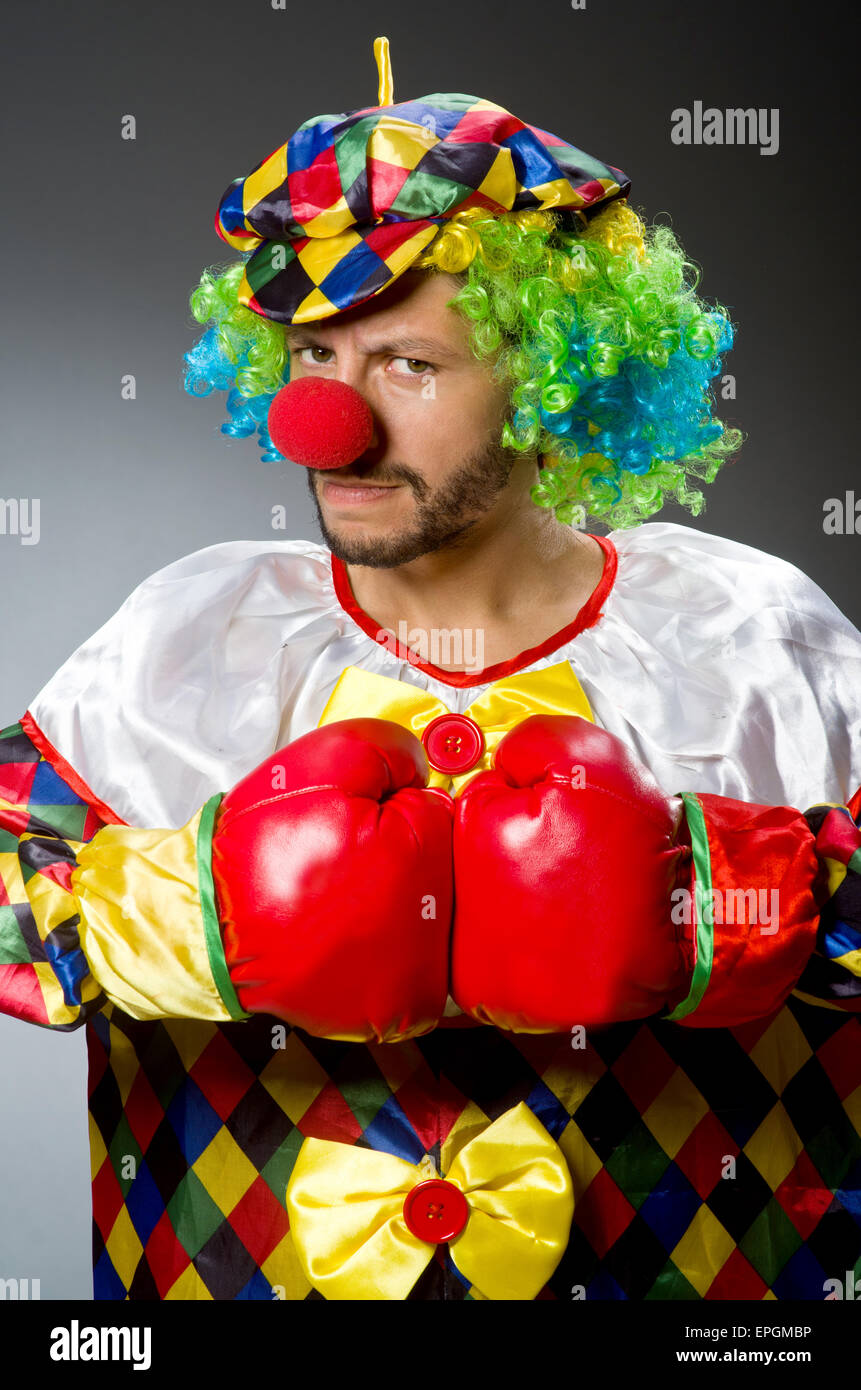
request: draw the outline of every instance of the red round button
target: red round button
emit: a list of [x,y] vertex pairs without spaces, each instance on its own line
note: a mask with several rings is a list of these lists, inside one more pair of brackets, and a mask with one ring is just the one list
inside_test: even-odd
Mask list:
[[445,774],[456,774],[468,771],[480,760],[485,748],[485,741],[481,730],[475,721],[467,716],[448,712],[432,720],[424,730],[422,738],[428,760],[432,767]]
[[469,1215],[469,1207],[463,1192],[452,1183],[441,1179],[429,1179],[418,1184],[407,1193],[404,1203],[403,1212],[405,1223],[412,1234],[423,1241],[434,1244],[440,1244],[451,1240],[461,1232],[465,1226]]

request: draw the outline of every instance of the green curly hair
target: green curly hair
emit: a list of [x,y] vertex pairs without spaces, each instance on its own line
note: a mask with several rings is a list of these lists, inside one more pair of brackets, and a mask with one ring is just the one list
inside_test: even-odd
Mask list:
[[[714,418],[711,382],[721,371],[721,354],[733,345],[733,327],[726,309],[698,299],[699,273],[667,225],[647,227],[625,198],[604,205],[588,220],[580,213],[529,210],[495,215],[473,207],[448,220],[425,253],[410,267],[451,274],[458,287],[449,304],[469,324],[472,351],[509,390],[511,407],[500,441],[512,450],[541,458],[539,480],[530,494],[538,506],[551,509],[561,523],[585,526],[589,517],[615,528],[631,527],[656,514],[671,497],[696,517],[705,506],[699,482],[712,482],[726,458],[741,446],[743,435]],[[205,271],[189,302],[194,319],[210,326],[186,358],[185,389],[195,396],[226,389],[229,419],[221,430],[238,438],[257,431],[265,460],[281,460],[265,427],[269,404],[290,374],[285,328],[236,302],[245,259]]]

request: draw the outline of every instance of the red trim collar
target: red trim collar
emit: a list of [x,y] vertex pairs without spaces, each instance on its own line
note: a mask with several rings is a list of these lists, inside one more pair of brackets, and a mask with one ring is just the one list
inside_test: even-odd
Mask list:
[[386,642],[377,636],[380,626],[358,605],[351,588],[345,564],[335,555],[331,554],[331,568],[336,596],[343,610],[371,639],[390,650],[395,644],[398,657],[445,684],[459,689],[494,681],[523,669],[544,656],[550,654],[599,621],[603,614],[601,610],[615,582],[618,562],[615,546],[609,538],[596,535],[595,539],[603,550],[605,558],[602,575],[594,591],[571,622],[537,646],[522,652],[513,658],[487,667],[478,673],[446,671],[425,660],[416,652],[400,643],[393,635]]

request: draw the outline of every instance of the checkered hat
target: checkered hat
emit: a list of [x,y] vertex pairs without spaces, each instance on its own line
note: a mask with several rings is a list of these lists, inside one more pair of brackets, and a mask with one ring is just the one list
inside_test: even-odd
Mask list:
[[465,209],[476,208],[495,213],[524,209],[589,210],[631,190],[628,176],[549,133],[527,124],[491,101],[459,93],[438,93],[393,105],[387,39],[377,39],[374,46],[380,73],[380,106],[311,118],[245,177],[234,180],[220,199],[215,221],[216,233],[234,249],[251,254],[239,290],[238,301],[260,315],[285,324],[320,320],[362,303],[383,291],[421,255],[446,221]]

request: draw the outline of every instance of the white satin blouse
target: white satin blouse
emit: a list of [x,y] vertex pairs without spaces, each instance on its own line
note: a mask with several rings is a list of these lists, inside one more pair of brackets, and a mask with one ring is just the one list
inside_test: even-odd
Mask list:
[[[440,698],[451,711],[463,714],[491,682],[455,686],[402,657],[366,632],[337,594],[330,552],[316,541],[234,541],[207,547],[170,564],[144,581],[104,625],[70,657],[30,704],[30,713],[43,733],[91,790],[131,826],[178,827],[214,792],[225,791],[274,750],[316,727],[339,677],[348,665],[414,684]],[[533,671],[567,660],[583,688],[598,724],[627,741],[665,790],[711,792],[760,803],[807,807],[818,801],[844,802],[861,786],[861,635],[818,586],[791,564],[742,544],[677,524],[657,522],[610,534],[619,566],[594,624],[513,669]]]

